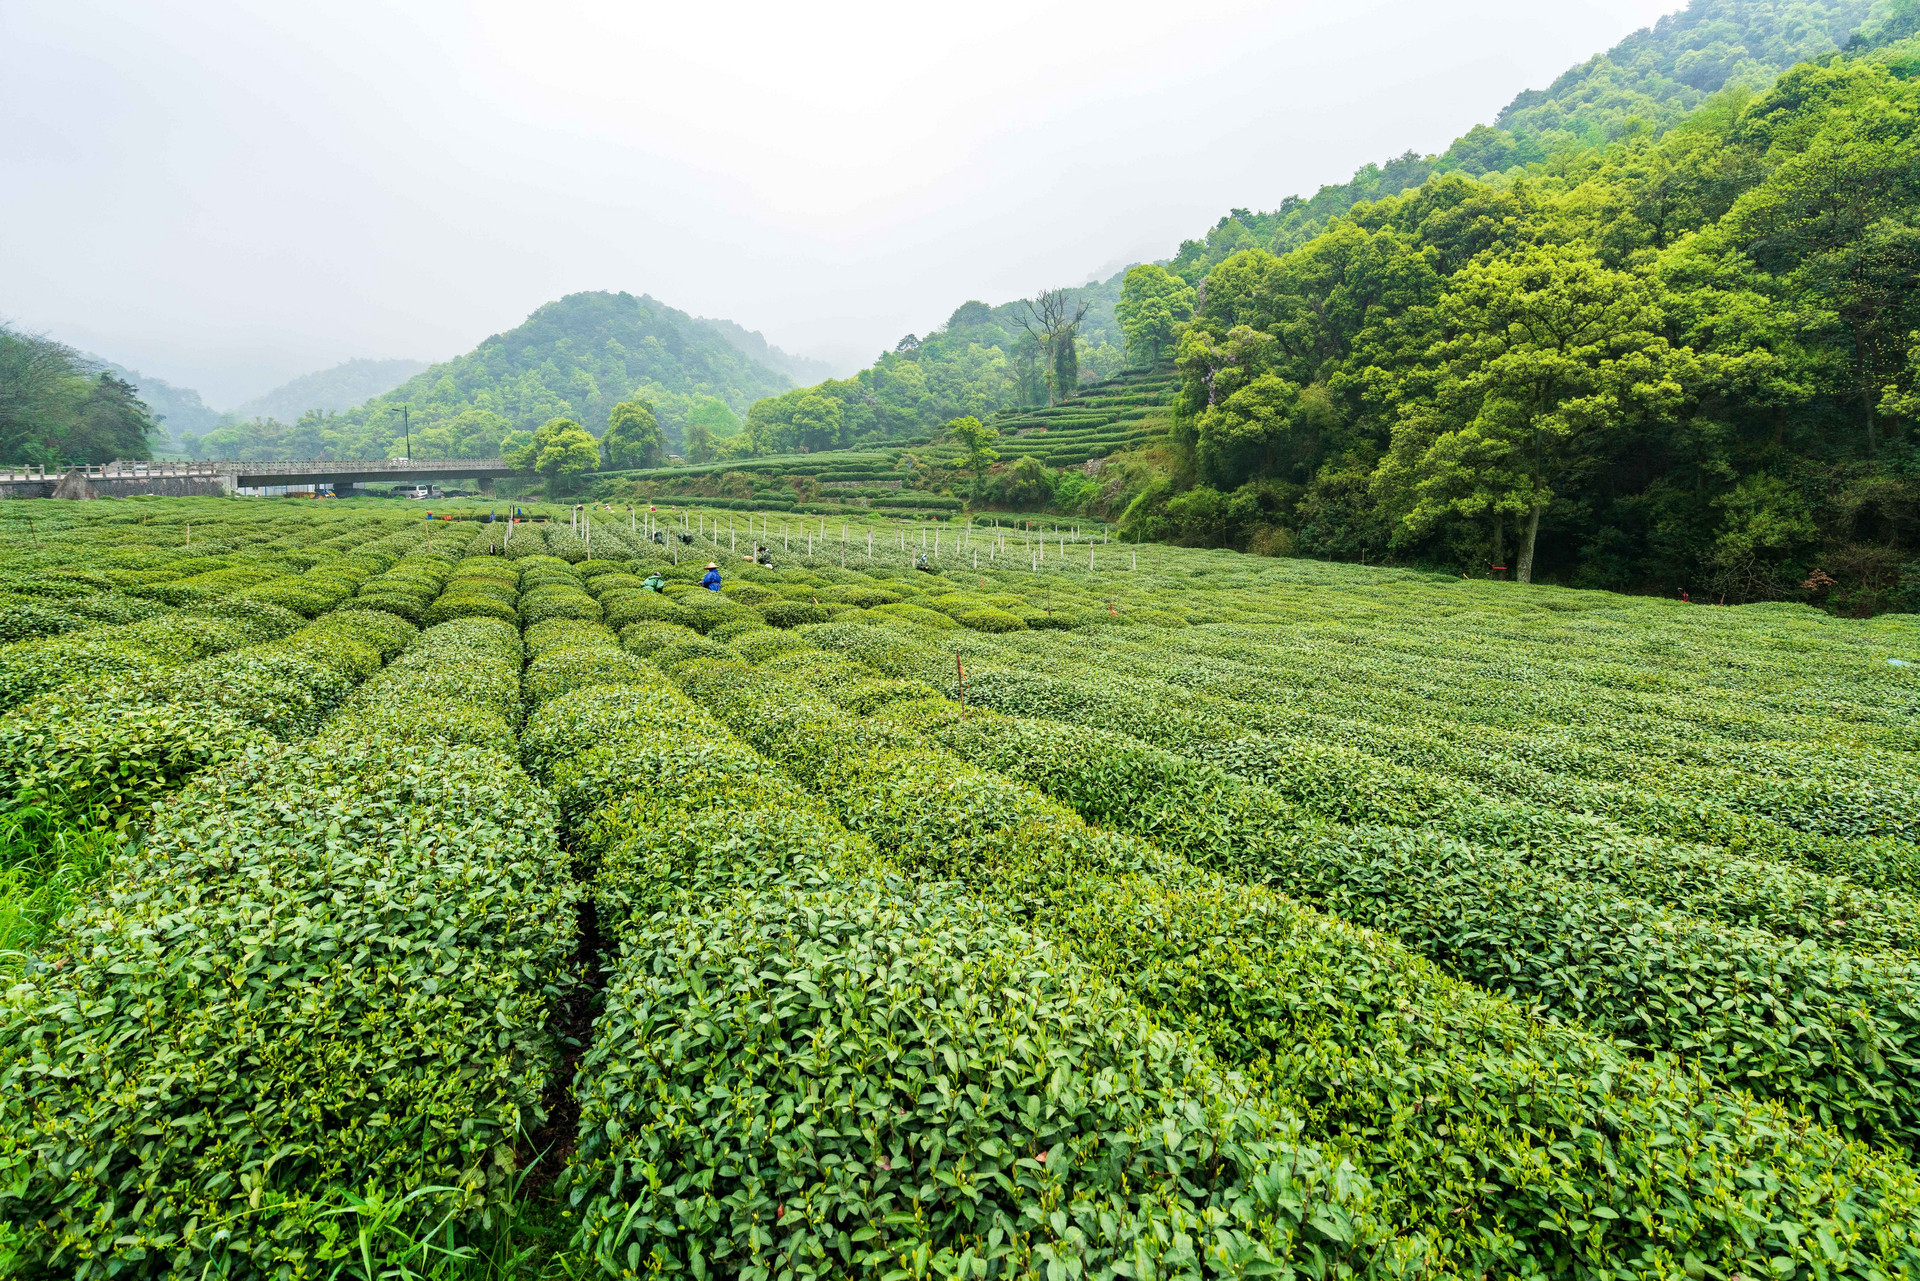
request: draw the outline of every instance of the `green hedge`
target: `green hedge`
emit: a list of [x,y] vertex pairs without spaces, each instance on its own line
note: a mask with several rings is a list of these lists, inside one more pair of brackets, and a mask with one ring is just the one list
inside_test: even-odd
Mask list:
[[[1649,1052],[1675,1052],[1726,1085],[1773,1097],[1830,1125],[1912,1151],[1920,1150],[1920,1092],[1909,1065],[1920,1061],[1920,972],[1906,956],[1864,957],[1793,938],[1706,920],[1622,892],[1680,879],[1659,860],[1630,887],[1589,879],[1590,852],[1499,848],[1371,824],[1348,830],[1316,819],[1300,788],[1280,793],[1202,763],[1097,729],[983,719],[955,740],[989,766],[1028,778],[1094,820],[1151,836],[1173,850],[1316,902],[1348,920],[1388,931],[1457,975]],[[1093,720],[1138,694],[1106,693],[1021,670],[975,664],[967,695],[976,706],[1033,706],[1068,720]],[[1232,764],[1277,761],[1272,750],[1189,703],[1135,714],[1162,739],[1179,734],[1187,750]],[[818,641],[949,685],[950,658],[882,638],[825,633]],[[1702,908],[1724,893],[1747,905],[1737,884],[1740,860],[1713,851],[1689,850]],[[1382,790],[1378,807],[1419,807],[1425,798]],[[1357,791],[1352,776],[1329,782],[1326,792]],[[1296,778],[1304,766],[1297,758],[1282,764]],[[992,750],[989,730],[1013,744]],[[1775,917],[1790,920],[1802,914],[1785,905]]]
[[[0,1182],[10,1189],[8,1218],[26,1225],[24,1266],[69,1276],[317,1274],[358,1255],[336,1188],[420,1195],[419,1217],[471,1223],[505,1197],[517,1140],[540,1123],[543,1091],[559,1056],[546,1029],[553,1001],[572,983],[572,890],[545,797],[496,747],[401,744],[344,718],[311,746],[255,748],[163,805],[143,852],[63,928],[57,960],[0,1001]],[[485,673],[489,660],[517,688],[519,637],[494,622],[457,622],[423,633],[412,649],[360,690],[373,706],[458,701],[477,683],[487,704]]]
[[609,636],[601,640],[607,629],[591,624],[593,635],[579,644],[557,646],[534,658],[526,668],[523,685],[527,705],[531,710],[576,689],[597,685],[620,685],[629,686],[654,683],[659,679],[658,671],[642,659],[619,648]]
[[619,641],[613,630],[601,624],[574,620],[556,619],[534,625],[526,629],[523,639],[528,655],[535,658],[560,649],[582,646],[618,646]]
[[1025,905],[1035,922],[1176,1023],[1206,1032],[1222,1057],[1270,1072],[1315,1105],[1308,1136],[1352,1157],[1394,1203],[1392,1214],[1431,1229],[1462,1270],[1653,1268],[1688,1255],[1721,1272],[1769,1269],[1774,1258],[1830,1267],[1810,1223],[1890,1273],[1920,1264],[1920,1189],[1910,1168],[1770,1106],[1710,1087],[1673,1061],[1637,1062],[1591,1034],[1534,1023],[1519,1009],[1451,980],[1396,945],[1123,836],[1098,832],[1028,787],[931,750],[877,750],[909,739],[907,726],[863,724],[796,691],[797,669],[758,679],[749,669],[713,664],[686,677],[699,700],[833,803],[841,818],[914,866]]
[[266,641],[296,629],[302,620],[281,610],[290,627],[267,615],[268,607],[260,606],[248,617],[215,618],[184,611],[116,627],[94,628],[0,647],[0,711],[74,681],[148,671],[195,661],[238,646]]
[[810,624],[827,622],[829,616],[828,611],[820,605],[807,602],[788,600],[775,600],[758,607],[762,619],[771,626],[779,628],[792,628]]
[[1331,1264],[1418,1253],[1417,1243],[1389,1242],[1366,1214],[1367,1187],[1288,1135],[1288,1123],[1189,1041],[1159,1027],[1059,954],[953,890],[873,877],[874,852],[668,689],[639,706],[596,689],[563,697],[535,716],[526,740],[529,767],[546,774],[576,824],[598,811],[585,838],[602,918],[621,954],[576,1085],[583,1138],[564,1180],[580,1219],[578,1240],[607,1271],[793,1269],[806,1276],[872,1270],[914,1258],[943,1274],[985,1263],[1020,1274],[1048,1266],[1173,1267],[1206,1244],[1216,1265],[1232,1271],[1295,1256]]
[[0,792],[68,814],[120,822],[202,769],[245,753],[263,733],[288,738],[310,735],[359,683],[374,673],[415,634],[411,625],[386,614],[329,615],[284,638],[183,666],[77,684],[33,700],[0,717]]
[[426,629],[412,647],[356,691],[329,725],[329,734],[373,740],[499,746],[512,743],[522,717],[521,673],[524,649],[518,632],[509,625],[491,619],[465,619]]
[[597,621],[603,617],[602,606],[579,586],[550,583],[533,587],[520,595],[518,607],[521,617],[527,626],[554,619]]

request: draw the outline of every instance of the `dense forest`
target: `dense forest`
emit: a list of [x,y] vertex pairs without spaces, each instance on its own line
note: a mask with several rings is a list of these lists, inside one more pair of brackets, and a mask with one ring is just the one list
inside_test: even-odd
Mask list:
[[1800,63],[1762,94],[1727,88],[1663,135],[1643,127],[1604,147],[1565,152],[1509,182],[1446,174],[1398,196],[1360,204],[1291,252],[1241,248],[1207,273],[1176,355],[1183,391],[1167,456],[1142,470],[1122,520],[1129,535],[1348,558],[1403,558],[1465,570],[1617,588],[1687,590],[1715,599],[1819,598],[1842,608],[1920,608],[1920,452],[1913,434],[1920,398],[1920,39]]
[[149,410],[124,378],[91,362],[62,344],[0,325],[0,459],[7,463],[57,467],[64,465],[150,457],[157,426]]

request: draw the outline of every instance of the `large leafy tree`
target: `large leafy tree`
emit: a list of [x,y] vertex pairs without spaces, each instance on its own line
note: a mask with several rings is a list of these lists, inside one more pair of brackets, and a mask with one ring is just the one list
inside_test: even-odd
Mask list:
[[1669,420],[1680,408],[1699,368],[1691,350],[1670,347],[1651,287],[1636,275],[1608,269],[1583,246],[1543,246],[1474,264],[1457,275],[1440,309],[1450,336],[1431,353],[1441,369],[1432,401],[1406,414],[1376,481],[1380,496],[1402,508],[1401,529],[1413,536],[1426,533],[1444,511],[1514,518],[1520,523],[1515,577],[1530,582],[1540,521],[1561,485],[1591,461],[1604,436],[1629,421]]
[[530,459],[532,469],[549,480],[558,492],[567,492],[578,476],[597,468],[600,462],[599,443],[579,424],[571,419],[555,418],[543,424],[534,434],[534,438],[523,455]]
[[608,429],[601,441],[607,467],[615,469],[657,467],[664,460],[665,439],[651,405],[642,398],[617,403],[610,412]]
[[96,372],[74,352],[60,344],[0,327],[0,461],[51,466],[149,458],[155,423],[130,384],[110,373]]
[[1023,312],[1016,320],[1031,338],[1043,356],[1050,405],[1056,405],[1068,399],[1078,387],[1079,373],[1078,330],[1087,317],[1092,303],[1066,289],[1048,289],[1023,302]]
[[749,411],[747,427],[755,453],[775,453],[796,450],[814,451],[835,448],[845,443],[848,432],[848,416],[842,400],[824,388],[810,388],[755,403]]
[[1182,280],[1157,264],[1144,264],[1131,268],[1125,275],[1116,313],[1126,338],[1128,356],[1138,364],[1149,367],[1158,366],[1164,353],[1172,350],[1179,325],[1192,316],[1195,298],[1194,290]]

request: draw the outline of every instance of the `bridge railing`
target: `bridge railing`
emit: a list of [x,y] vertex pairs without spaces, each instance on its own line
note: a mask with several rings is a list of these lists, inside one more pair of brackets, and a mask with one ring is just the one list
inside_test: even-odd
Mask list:
[[433,472],[461,475],[464,469],[491,471],[509,470],[509,464],[502,458],[478,459],[235,460],[223,459],[183,460],[117,460],[113,462],[62,467],[0,465],[0,481],[28,481],[55,480],[75,472],[88,479],[136,479],[234,475],[259,473],[280,475],[321,474],[335,472],[389,472],[397,474]]
[[220,463],[221,471],[228,474],[250,473],[292,474],[338,472],[368,472],[417,473],[431,471],[459,474],[468,469],[489,470],[507,470],[511,467],[503,458],[459,459],[240,460]]

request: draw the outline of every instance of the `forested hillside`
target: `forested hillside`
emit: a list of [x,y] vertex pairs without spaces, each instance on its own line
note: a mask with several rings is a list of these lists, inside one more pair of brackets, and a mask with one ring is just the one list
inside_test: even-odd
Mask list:
[[834,376],[834,367],[826,361],[795,355],[770,344],[760,332],[749,330],[732,320],[701,317],[698,321],[713,330],[750,359],[767,368],[783,374],[796,383],[803,384],[816,382]]
[[292,422],[310,410],[345,411],[394,388],[429,367],[428,362],[406,359],[359,359],[350,360],[331,368],[298,377],[232,410],[236,419],[272,418]]
[[1002,409],[1047,404],[1059,387],[1113,375],[1125,366],[1125,339],[1116,314],[1123,277],[1057,292],[1070,314],[1086,308],[1063,353],[1074,362],[1073,372],[1063,373],[1043,350],[1042,324],[1024,301],[994,307],[976,300],[961,304],[942,327],[923,337],[910,333],[869,367],[848,378],[827,381],[753,405],[742,450],[760,454],[850,447],[899,439],[927,431],[960,416],[984,417]]
[[1409,193],[1356,207],[1322,234],[1283,256],[1246,248],[1215,267],[1177,355],[1184,388],[1171,451],[1123,517],[1131,536],[1220,545],[1266,544],[1334,558],[1403,558],[1478,573],[1544,574],[1586,586],[1689,591],[1731,601],[1802,596],[1850,609],[1920,608],[1920,452],[1912,435],[1920,401],[1920,39],[1883,50],[1798,65],[1762,96],[1729,89],[1663,137],[1641,132],[1503,184],[1446,174]]
[[1569,150],[1590,150],[1643,130],[1660,133],[1677,124],[1712,95],[1731,86],[1762,92],[1788,67],[1828,53],[1852,41],[1881,44],[1911,30],[1913,4],[1877,0],[1693,0],[1685,9],[1633,34],[1612,49],[1564,73],[1544,90],[1523,90],[1490,125],[1477,125],[1442,154],[1423,156],[1409,152],[1383,164],[1364,165],[1348,183],[1324,186],[1312,197],[1291,197],[1269,212],[1230,211],[1201,239],[1184,242],[1171,267],[1193,284],[1231,253],[1255,246],[1279,253],[1298,247],[1353,205],[1414,189],[1436,174],[1515,174]]
[[650,403],[669,446],[680,449],[689,423],[704,422],[715,435],[724,435],[755,400],[790,388],[787,376],[752,359],[712,325],[643,295],[590,292],[570,295],[538,308],[522,325],[484,340],[471,352],[428,368],[387,392],[342,413],[311,409],[291,422],[269,417],[231,424],[195,443],[207,455],[227,457],[387,457],[409,450],[417,457],[496,456],[513,432],[531,432],[554,418],[570,419],[601,435],[614,404],[638,398]]
[[[1052,507],[1121,520],[1129,537],[1349,559],[1409,561],[1466,572],[1743,600],[1800,598],[1847,610],[1920,609],[1920,458],[1911,434],[1920,404],[1920,85],[1920,5],[1913,0],[1785,4],[1702,0],[1515,103],[1440,157],[1407,158],[1264,216],[1237,211],[1167,265],[1134,269],[1115,308],[1163,336],[1175,331],[1181,391],[1167,442],[1110,458],[1099,487],[1056,485]],[[978,321],[1010,311],[969,304],[944,329],[850,378],[755,406],[749,426],[763,450],[862,442],[1045,396],[1037,382],[1015,383],[1010,347],[991,338],[968,345],[979,379],[956,377],[952,359],[916,368],[918,351],[951,352]]]
[[0,464],[54,466],[150,457],[157,428],[149,410],[128,381],[57,342],[0,326]]
[[[1592,150],[1629,135],[1664,133],[1716,93],[1733,86],[1760,92],[1788,67],[1851,42],[1885,43],[1913,25],[1914,0],[1699,0],[1561,76],[1546,89],[1521,92],[1491,125],[1477,126],[1439,156],[1404,155],[1381,165],[1365,165],[1351,180],[1263,213],[1234,209],[1202,238],[1183,242],[1168,267],[1192,286],[1232,254],[1254,247],[1282,254],[1303,244],[1353,205],[1417,188],[1433,176],[1454,173],[1497,180],[1517,178],[1555,156]],[[932,430],[951,418],[1049,402],[1046,362],[1033,336],[1017,322],[1027,311],[1019,301],[996,307],[969,301],[932,335],[911,336],[852,378],[825,381],[760,407],[749,425],[758,453],[865,445]],[[1116,313],[1123,276],[1067,292],[1091,307],[1076,333],[1075,351],[1082,381],[1109,377],[1126,365],[1126,338]]]
[[95,355],[82,353],[80,358],[89,367],[110,373],[133,388],[135,394],[148,408],[158,430],[155,449],[162,452],[174,452],[180,439],[191,440],[220,426],[223,420],[221,413],[207,404],[196,390],[175,386],[163,379],[133,370]]

